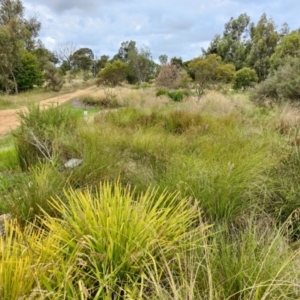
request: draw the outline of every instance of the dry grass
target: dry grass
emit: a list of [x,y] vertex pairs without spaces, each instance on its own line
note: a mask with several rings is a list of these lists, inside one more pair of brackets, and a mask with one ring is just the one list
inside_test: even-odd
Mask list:
[[39,88],[26,92],[22,92],[17,95],[5,95],[7,94],[0,95],[0,110],[7,109],[12,109],[21,107],[26,106],[30,103],[37,103],[46,99],[59,96],[65,94],[75,91],[79,89],[83,89],[88,87],[94,85],[94,80],[84,82],[82,79],[76,79],[70,83],[66,83],[61,90],[62,91],[56,92],[48,90],[44,90],[43,88]]
[[239,94],[231,96],[228,96],[216,91],[210,91],[199,100],[201,101],[197,101],[195,97],[191,97],[183,104],[183,108],[188,110],[197,111],[201,111],[213,115],[217,115],[221,116],[230,114],[234,112],[242,112],[247,111],[253,109],[253,105],[248,99],[246,95]]
[[95,88],[89,91],[88,95],[95,98],[105,98],[108,93],[113,94],[118,102],[121,106],[128,106],[137,108],[152,107],[163,107],[167,105],[171,100],[166,97],[156,97],[154,88],[138,89],[139,90],[131,88],[133,87],[123,86],[112,88],[105,88],[103,87]]
[[274,119],[276,127],[282,133],[289,133],[296,128],[300,128],[300,111],[299,107],[296,107],[290,104],[286,104],[283,106],[281,106],[277,108],[276,115],[275,119]]

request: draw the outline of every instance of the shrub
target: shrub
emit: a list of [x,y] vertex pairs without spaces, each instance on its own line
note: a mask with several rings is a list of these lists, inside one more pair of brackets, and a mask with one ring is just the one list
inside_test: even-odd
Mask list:
[[18,86],[19,91],[29,90],[33,88],[35,85],[40,86],[43,84],[43,77],[39,67],[39,63],[35,55],[31,54],[30,52],[24,51],[22,54],[21,63],[21,67],[16,70],[16,79]]
[[180,70],[177,65],[170,64],[166,64],[161,66],[159,73],[155,81],[157,86],[159,86],[169,88],[177,88],[180,83],[181,78],[180,71]]
[[165,89],[159,89],[158,91],[157,89],[156,96],[158,97],[162,95],[167,95],[168,93],[169,92]]
[[299,77],[300,61],[299,56],[294,57],[286,57],[283,61],[281,66],[276,70],[264,81],[259,84],[255,89],[252,94],[252,98],[260,102],[267,98],[271,98],[276,101],[283,100],[289,100],[296,101],[300,99],[300,75]]
[[182,100],[184,96],[184,93],[181,91],[171,91],[166,94],[174,101],[177,102],[183,101]]
[[45,81],[45,88],[48,89],[55,91],[59,91],[63,87],[64,81],[64,79],[59,70],[53,65],[49,63],[45,67],[44,75]]
[[156,95],[157,97],[162,95],[166,95],[171,99],[176,102],[179,102],[183,100],[184,96],[189,96],[189,92],[185,90],[174,91],[170,91],[163,89],[159,89],[156,93]]
[[96,82],[97,86],[104,85],[113,86],[113,87],[119,84],[123,81],[124,81],[128,71],[128,67],[127,64],[120,60],[117,60],[106,64],[104,69],[100,70],[100,71],[97,76],[98,77]]
[[[60,199],[54,201],[53,206],[57,212],[63,216],[63,220],[48,218],[42,223],[46,228],[59,239],[61,247],[57,250],[64,259],[73,281],[80,282],[94,299],[124,299],[121,295],[130,292],[134,293],[133,287],[144,281],[143,277],[148,267],[163,260],[171,262],[174,258],[174,254],[179,255],[195,247],[199,247],[206,234],[207,225],[203,224],[199,216],[199,210],[186,199],[179,199],[177,194],[170,194],[165,193],[158,195],[156,191],[150,189],[136,198],[129,188],[121,188],[120,184],[103,183],[93,194],[90,190],[78,191],[71,190],[66,192],[68,206]],[[68,281],[59,282],[55,275],[47,279],[47,287],[54,290],[58,286],[67,290]],[[146,288],[145,293],[151,293],[151,289]]]
[[56,107],[52,105],[48,108],[43,110],[37,105],[33,104],[29,106],[27,111],[19,111],[20,128],[14,133],[14,140],[20,165],[23,170],[28,170],[29,167],[39,162],[40,160],[49,162],[54,165],[59,149],[55,142],[55,138],[58,136],[60,131],[72,128],[77,121],[78,116],[72,114],[71,110],[65,107]]
[[255,71],[255,70],[245,67],[235,73],[234,80],[233,88],[236,89],[242,89],[250,86],[254,83],[258,82],[258,77]]

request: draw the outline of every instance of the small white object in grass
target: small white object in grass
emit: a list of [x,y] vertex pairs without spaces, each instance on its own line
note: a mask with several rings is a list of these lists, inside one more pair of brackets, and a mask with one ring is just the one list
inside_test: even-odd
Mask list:
[[74,168],[78,166],[82,163],[83,159],[77,159],[73,158],[71,159],[67,162],[64,164],[65,168]]
[[86,110],[84,110],[84,116],[87,116],[88,115],[88,111]]

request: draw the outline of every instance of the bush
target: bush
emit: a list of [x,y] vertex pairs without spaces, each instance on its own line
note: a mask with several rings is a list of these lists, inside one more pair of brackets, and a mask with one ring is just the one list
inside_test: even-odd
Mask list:
[[99,72],[97,76],[98,78],[96,82],[97,86],[104,85],[113,86],[113,87],[119,84],[123,81],[124,81],[128,71],[128,67],[127,64],[120,60],[116,60],[111,63],[107,63],[104,69],[103,69]]
[[155,81],[157,86],[160,86],[168,88],[177,88],[180,83],[181,78],[180,71],[180,70],[177,65],[168,64],[166,65],[161,66],[159,73]]
[[156,95],[157,97],[162,95],[166,95],[171,99],[176,102],[179,102],[183,100],[184,96],[189,96],[189,92],[186,90],[173,91],[169,91],[164,89],[159,89],[156,93]]
[[64,79],[59,70],[53,65],[49,63],[45,68],[44,76],[45,80],[45,86],[46,90],[48,87],[50,90],[57,91],[61,90],[61,87],[62,89],[64,83]]
[[165,89],[159,89],[158,91],[157,89],[156,96],[158,97],[163,95],[167,95],[168,93],[169,92]]
[[184,93],[181,91],[174,91],[172,92],[173,91],[167,93],[167,94],[173,101],[178,102],[182,101],[183,97],[184,97]]
[[[149,189],[137,198],[129,188],[122,188],[119,183],[114,184],[104,183],[93,193],[89,190],[79,191],[71,190],[66,192],[68,207],[61,199],[55,200],[53,206],[56,211],[63,216],[63,220],[48,218],[42,223],[49,231],[50,235],[54,234],[60,240],[60,247],[56,249],[64,259],[73,282],[80,282],[94,299],[124,299],[121,295],[129,291],[134,292],[131,287],[139,285],[143,280],[145,272],[155,263],[159,264],[165,260],[171,262],[174,258],[174,254],[178,255],[199,246],[206,235],[205,231],[208,227],[199,219],[199,210],[186,199],[179,199],[177,194],[170,194],[165,193],[158,195],[156,191]],[[44,277],[48,288],[54,289],[58,286],[67,292],[69,282],[65,280],[61,281],[56,276]],[[151,289],[145,288],[145,293],[151,293]],[[131,299],[138,299],[137,295]],[[160,276],[165,275],[160,271]]]
[[245,67],[235,73],[234,80],[233,88],[236,89],[242,89],[250,86],[254,83],[258,82],[258,77],[255,71],[255,70]]
[[29,52],[25,51],[22,55],[21,62],[21,67],[17,69],[16,74],[16,79],[18,86],[19,91],[29,90],[33,88],[35,85],[40,86],[43,84],[43,77],[39,67],[39,63],[36,57],[32,54]]
[[277,101],[282,100],[289,100],[296,101],[300,99],[300,77],[299,72],[300,66],[300,62],[299,55],[295,57],[286,57],[282,65],[276,70],[264,81],[259,84],[255,89],[252,94],[252,98],[260,102],[267,98],[271,98]]
[[43,110],[37,105],[32,105],[28,106],[28,111],[20,111],[19,114],[20,127],[14,134],[14,140],[20,165],[23,170],[28,170],[28,168],[42,160],[54,164],[61,149],[56,143],[55,138],[59,135],[59,131],[71,129],[76,121],[78,117],[73,114],[71,110],[65,107],[58,107],[52,106]]

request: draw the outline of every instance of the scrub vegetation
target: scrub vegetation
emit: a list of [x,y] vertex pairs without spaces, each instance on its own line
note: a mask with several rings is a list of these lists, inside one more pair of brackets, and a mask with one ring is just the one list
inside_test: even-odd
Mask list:
[[[0,91],[0,110],[27,106],[27,110],[18,110],[19,127],[0,140],[0,298],[10,300],[30,299],[119,300],[132,299],[193,300],[299,299],[300,295],[300,216],[300,148],[299,67],[299,31],[276,31],[275,23],[264,14],[255,25],[246,13],[226,23],[223,35],[216,36],[201,56],[187,62],[161,54],[159,66],[152,59],[150,49],[144,46],[139,48],[134,41],[123,42],[117,54],[111,59],[106,54],[97,59],[89,48],[78,49],[72,44],[65,44],[52,53],[36,40],[40,26],[38,19],[24,19],[24,10],[21,1],[0,1]],[[43,99],[78,88],[91,87],[61,106],[54,104],[45,109],[38,104]]]

